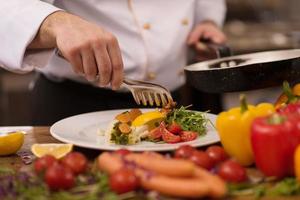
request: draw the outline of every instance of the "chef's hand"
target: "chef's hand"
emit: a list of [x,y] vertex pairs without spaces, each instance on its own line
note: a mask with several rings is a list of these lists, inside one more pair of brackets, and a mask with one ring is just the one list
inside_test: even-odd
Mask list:
[[226,38],[225,34],[221,31],[215,23],[211,21],[203,21],[203,22],[199,24],[193,29],[189,35],[187,42],[188,45],[192,47],[193,50],[194,48],[195,56],[191,59],[195,62],[203,61],[217,58],[216,49],[211,47],[211,46],[206,44],[205,42],[200,42],[203,41],[209,41],[215,44],[222,44],[226,42]]
[[187,42],[188,45],[196,45],[201,39],[208,40],[214,43],[218,44],[222,44],[226,42],[226,36],[214,22],[207,20],[206,20],[197,25],[191,32],[188,37]]
[[57,47],[63,56],[65,58],[70,62],[75,72],[85,76],[88,81],[95,81],[98,73],[100,77],[99,85],[103,87],[111,83],[112,89],[118,89],[122,83],[123,77],[123,64],[120,50],[117,39],[113,34],[94,24],[84,20],[74,15],[62,11],[58,11],[48,16],[43,22],[37,35],[28,48],[30,49],[35,48],[50,48]]

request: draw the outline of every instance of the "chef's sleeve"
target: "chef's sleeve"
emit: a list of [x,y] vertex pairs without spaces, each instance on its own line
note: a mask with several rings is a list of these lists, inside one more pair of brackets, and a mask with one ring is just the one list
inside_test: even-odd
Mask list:
[[0,4],[0,41],[1,39],[0,48],[0,66],[10,71],[22,73],[30,71],[34,69],[36,63],[32,63],[32,54],[25,55],[26,48],[31,42],[34,38],[38,31],[40,26],[46,17],[60,9],[50,4],[37,0],[3,0]]
[[220,28],[223,24],[225,19],[226,11],[226,5],[225,0],[196,0],[196,5],[195,10],[196,8],[195,14],[196,14],[195,18],[196,20],[196,24],[198,24],[205,20],[210,20],[217,24]]

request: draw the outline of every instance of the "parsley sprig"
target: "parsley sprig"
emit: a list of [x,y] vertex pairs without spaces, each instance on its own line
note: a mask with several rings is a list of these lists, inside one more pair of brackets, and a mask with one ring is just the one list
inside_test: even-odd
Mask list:
[[179,124],[182,128],[183,130],[190,131],[194,131],[198,133],[200,135],[202,135],[206,133],[206,126],[209,121],[210,120],[205,117],[206,112],[194,111],[186,109],[190,106],[185,107],[181,106],[180,108],[176,108],[169,112],[166,120],[168,124],[170,124],[174,121]]

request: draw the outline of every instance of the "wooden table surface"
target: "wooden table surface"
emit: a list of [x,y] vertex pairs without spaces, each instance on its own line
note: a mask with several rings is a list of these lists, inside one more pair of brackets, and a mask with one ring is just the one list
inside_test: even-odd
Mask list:
[[[30,152],[30,148],[32,144],[39,143],[61,143],[50,135],[49,128],[51,127],[31,127],[33,128],[28,127],[27,133],[25,136],[25,141],[22,147],[19,152]],[[6,166],[7,167],[11,167],[17,170],[25,166],[21,159],[18,155],[10,155],[12,156],[8,156],[0,157],[0,166],[2,167]],[[75,147],[75,150],[84,153],[88,158],[92,160],[98,156],[101,151],[81,148]],[[259,199],[263,200],[299,200],[300,196],[295,196],[291,197],[265,197]],[[226,198],[226,200],[254,200],[255,198],[250,196],[246,197],[244,196],[242,197]],[[17,126],[15,130],[19,129]]]

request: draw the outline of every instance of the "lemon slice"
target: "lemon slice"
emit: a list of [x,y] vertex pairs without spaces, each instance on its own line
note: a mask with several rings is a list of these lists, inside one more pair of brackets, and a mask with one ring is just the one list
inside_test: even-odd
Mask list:
[[34,155],[38,157],[41,157],[48,154],[49,155],[51,155],[58,159],[63,157],[64,156],[68,153],[72,151],[73,145],[74,144],[68,144],[52,143],[48,143],[46,144],[34,144],[31,146],[31,150]]
[[157,111],[152,111],[144,113],[140,115],[132,122],[132,126],[138,127],[139,126],[148,125],[148,128],[151,129],[155,128],[159,123],[165,119],[165,114],[156,110]]
[[2,134],[0,136],[0,156],[8,155],[16,153],[22,146],[24,141],[24,133],[20,131],[15,131],[17,132],[13,132]]

